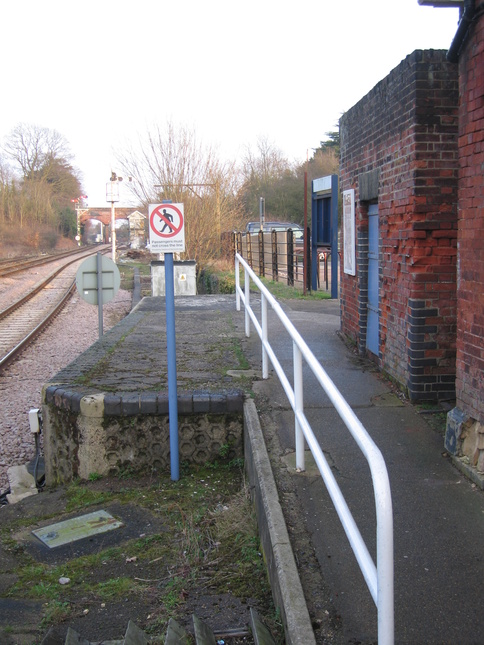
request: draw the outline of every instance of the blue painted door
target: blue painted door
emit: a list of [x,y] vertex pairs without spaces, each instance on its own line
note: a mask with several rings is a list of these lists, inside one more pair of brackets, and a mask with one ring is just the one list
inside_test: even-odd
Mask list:
[[378,356],[379,352],[379,228],[378,205],[370,205],[369,210],[369,235],[368,258],[368,304],[367,327],[367,349]]

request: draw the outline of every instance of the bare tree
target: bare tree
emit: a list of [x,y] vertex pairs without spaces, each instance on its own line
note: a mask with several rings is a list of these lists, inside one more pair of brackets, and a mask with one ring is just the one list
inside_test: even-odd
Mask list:
[[246,219],[253,220],[259,220],[259,208],[260,198],[264,196],[267,217],[273,219],[289,220],[293,221],[299,219],[297,215],[297,200],[302,204],[302,194],[303,186],[299,184],[295,165],[290,163],[280,150],[265,137],[258,137],[256,151],[247,148],[242,163],[243,185],[241,189],[241,196],[244,206]]
[[67,162],[71,160],[71,155],[67,141],[61,134],[54,130],[31,124],[21,124],[15,126],[4,142],[3,149],[8,156],[19,168],[26,179],[34,179],[54,159],[62,159]]
[[15,207],[15,196],[17,191],[13,174],[11,168],[4,159],[0,156],[0,223],[8,223],[13,220]]
[[287,159],[279,149],[265,136],[260,136],[257,140],[256,148],[255,152],[247,146],[245,155],[242,161],[242,173],[246,182],[252,182],[256,180],[262,185],[271,184],[280,179],[291,167]]
[[[30,124],[18,124],[5,139],[2,148],[12,167],[9,173],[17,172],[17,178],[10,181],[8,195],[10,199],[9,214],[10,222],[16,220],[21,228],[26,221],[55,227],[60,227],[58,220],[61,210],[70,206],[70,200],[78,196],[82,190],[78,171],[70,164],[72,156],[66,139],[57,131]],[[12,194],[13,188],[15,193],[15,204],[12,208]],[[15,217],[11,214],[15,211]]]
[[184,203],[185,219],[186,258],[195,259],[202,266],[221,255],[220,236],[222,232],[233,229],[240,218],[241,211],[237,195],[237,175],[233,164],[220,162],[212,147],[203,146],[197,139],[194,130],[168,122],[165,128],[156,125],[134,144],[115,154],[124,174],[134,179],[129,185],[136,198],[145,206],[167,200],[177,203]]

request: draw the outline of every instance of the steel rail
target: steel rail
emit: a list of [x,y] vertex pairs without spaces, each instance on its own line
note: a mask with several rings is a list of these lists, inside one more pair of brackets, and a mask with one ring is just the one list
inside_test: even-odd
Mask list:
[[75,290],[76,286],[76,281],[74,280],[61,299],[57,303],[48,313],[42,321],[31,331],[13,348],[4,356],[0,358],[0,370],[12,362],[15,357],[24,349],[35,340],[35,339],[50,323],[63,308],[65,306]]
[[[19,256],[15,256],[17,257],[5,258],[0,259],[0,269],[4,268],[4,267],[17,265],[19,262]],[[24,256],[23,262],[30,261],[35,259],[39,259],[39,255],[30,255],[25,257]]]
[[[76,285],[75,278],[64,291],[63,295],[46,313],[33,329],[32,329],[12,347],[9,348],[6,354],[0,357],[0,370],[4,367],[12,362],[15,357],[33,341],[62,309],[74,292]],[[66,270],[70,265],[81,260],[78,251],[73,259],[67,262],[61,267],[56,269],[45,279],[39,283],[30,291],[7,308],[0,312],[0,322],[25,305],[48,286],[52,281]],[[86,251],[85,247],[82,251],[86,257],[98,252],[99,247],[94,250]],[[63,256],[68,258],[74,254],[70,253]],[[105,252],[109,252],[109,247],[105,246]],[[64,259],[58,257],[55,259]]]
[[[4,319],[4,318],[31,299],[46,287],[46,286],[69,266],[80,259],[76,257],[51,273],[47,278],[43,280],[33,287],[33,289],[16,301],[0,312],[0,320]],[[86,249],[83,250],[87,257],[97,252],[97,250],[86,252]],[[54,258],[58,260],[63,258]],[[64,256],[69,258],[69,255]]]
[[65,269],[70,263],[63,266],[55,271],[51,274],[44,280],[36,285],[33,289],[16,301],[0,312],[0,320],[4,319],[10,314],[20,307],[25,304],[45,288],[56,277],[65,270]]
[[[5,277],[25,270],[37,266],[41,266],[67,257],[79,255],[86,252],[86,247],[81,247],[76,249],[56,254],[34,258],[30,258],[27,260],[21,261],[13,259],[10,262],[11,266],[4,269],[0,263],[0,277]],[[8,260],[3,262],[9,262]]]

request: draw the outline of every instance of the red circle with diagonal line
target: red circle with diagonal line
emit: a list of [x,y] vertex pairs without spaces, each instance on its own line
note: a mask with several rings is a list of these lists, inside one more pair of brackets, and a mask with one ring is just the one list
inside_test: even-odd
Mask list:
[[[150,218],[150,226],[152,231],[157,235],[163,239],[168,239],[177,235],[181,230],[183,226],[183,214],[177,207],[172,204],[160,204],[152,212]],[[173,222],[162,212],[165,211],[170,211],[173,215]],[[160,230],[155,226],[154,219],[156,215],[160,220]],[[167,225],[171,232],[161,232]],[[178,216],[179,220],[178,226],[175,223],[175,215]]]

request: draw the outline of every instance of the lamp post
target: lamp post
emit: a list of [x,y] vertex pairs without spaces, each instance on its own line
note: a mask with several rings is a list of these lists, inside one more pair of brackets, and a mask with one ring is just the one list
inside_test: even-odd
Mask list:
[[112,171],[110,181],[106,185],[106,201],[111,203],[111,230],[112,252],[112,258],[113,262],[116,262],[116,238],[115,215],[115,202],[119,202],[119,182],[123,181],[123,177],[118,177],[115,172]]
[[84,208],[83,199],[87,199],[87,195],[81,195],[77,198],[70,201],[75,204],[77,230],[75,238],[79,246],[81,246],[80,225],[80,217],[83,212],[87,212],[88,209]]

